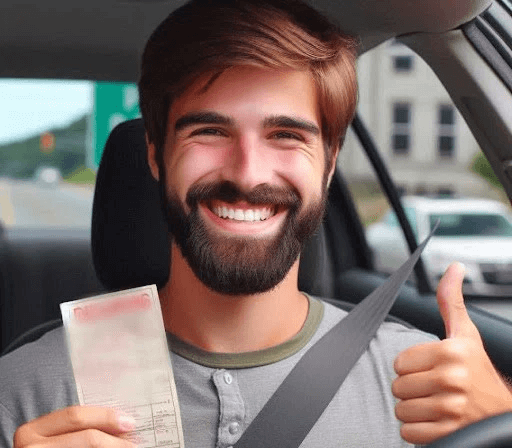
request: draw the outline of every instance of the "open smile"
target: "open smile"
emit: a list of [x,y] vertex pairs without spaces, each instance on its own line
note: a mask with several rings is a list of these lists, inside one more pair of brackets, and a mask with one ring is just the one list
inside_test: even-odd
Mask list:
[[272,207],[254,208],[245,209],[230,207],[223,205],[219,205],[214,207],[210,210],[220,218],[238,221],[255,222],[264,221],[270,218],[276,214],[276,207]]
[[215,200],[208,203],[202,203],[200,207],[207,216],[218,226],[225,230],[246,233],[259,232],[273,229],[275,223],[277,226],[282,220],[278,218],[284,217],[285,213],[285,209],[279,206],[267,204],[263,205],[255,205],[244,203],[239,203],[231,204],[224,202]]

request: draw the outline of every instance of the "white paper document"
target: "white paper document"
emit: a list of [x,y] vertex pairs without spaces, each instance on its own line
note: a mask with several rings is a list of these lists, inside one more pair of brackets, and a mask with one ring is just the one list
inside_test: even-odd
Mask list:
[[123,411],[136,419],[136,429],[129,437],[141,448],[184,448],[181,418],[162,315],[156,285],[151,285],[60,304],[68,339],[68,343],[80,404],[111,407]]

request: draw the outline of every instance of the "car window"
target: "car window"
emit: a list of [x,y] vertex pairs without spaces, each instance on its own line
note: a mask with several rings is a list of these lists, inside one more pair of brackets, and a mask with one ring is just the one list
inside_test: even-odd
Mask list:
[[[459,214],[444,216],[439,209],[450,209],[450,206],[425,206],[426,201],[449,201],[478,199],[492,203],[492,207],[511,207],[507,197],[468,127],[439,80],[425,62],[408,47],[395,40],[383,44],[363,54],[358,61],[359,97],[358,111],[374,140],[400,194],[410,199],[406,213],[419,240],[425,237],[432,222],[441,217],[441,226],[436,236],[449,236],[452,243],[460,243],[461,247],[430,244],[423,259],[434,289],[446,266],[446,261],[458,260],[470,267],[475,276],[467,278],[464,287],[466,298],[480,300],[488,310],[512,318],[512,306],[501,300],[494,309],[489,298],[512,296],[511,285],[509,281],[486,283],[489,278],[506,279],[502,275],[494,277],[488,274],[489,266],[498,272],[512,270],[512,252],[498,242],[499,250],[488,245],[482,250],[467,241],[471,238],[490,236],[507,240],[512,232],[508,219],[489,214],[487,208],[483,217],[483,209],[464,209],[465,216]],[[409,253],[396,217],[379,192],[370,197],[359,194],[354,195],[359,210],[364,210],[372,219],[363,220],[376,269],[388,274],[399,267],[406,259]],[[349,132],[344,146],[341,165],[348,183],[359,191],[375,183],[373,171],[353,134]],[[411,213],[411,209],[424,209],[430,211],[420,216],[431,217],[424,223],[418,221],[420,215]]]
[[512,225],[505,217],[494,214],[433,214],[429,216],[431,230],[439,220],[439,226],[434,235],[440,237],[459,237],[470,236],[491,237],[504,236],[508,237],[512,236]]
[[[416,214],[414,208],[405,206],[404,209],[405,214],[410,223],[413,230],[416,236],[418,236],[416,220]],[[388,226],[393,227],[399,228],[400,226],[396,213],[391,209],[386,215],[383,220]]]
[[137,90],[135,84],[129,84],[83,81],[5,79],[0,81],[0,96],[2,103],[0,134],[0,224],[7,228],[90,228],[91,224],[93,195],[97,168],[101,152],[111,129],[121,122],[139,115]]

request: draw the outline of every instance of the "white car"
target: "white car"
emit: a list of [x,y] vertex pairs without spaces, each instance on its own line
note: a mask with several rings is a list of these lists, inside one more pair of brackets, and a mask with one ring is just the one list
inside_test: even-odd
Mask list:
[[[465,294],[509,296],[512,294],[512,215],[504,204],[497,201],[482,199],[461,199],[449,198],[438,199],[411,196],[402,199],[403,206],[418,241],[422,241],[428,234],[439,219],[439,226],[424,252],[423,259],[432,285],[436,285],[443,272],[452,261],[462,262],[466,266]],[[376,269],[385,273],[390,273],[399,267],[409,255],[402,231],[394,212],[390,210],[380,222],[369,226],[366,231],[367,240],[372,250]]]
[[62,176],[60,170],[57,168],[49,166],[40,166],[36,171],[34,175],[35,180],[42,185],[54,187],[62,180]]

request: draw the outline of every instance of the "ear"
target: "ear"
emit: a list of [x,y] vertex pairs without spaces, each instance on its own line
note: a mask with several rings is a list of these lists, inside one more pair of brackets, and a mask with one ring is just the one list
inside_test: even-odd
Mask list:
[[145,137],[147,150],[147,158],[149,167],[152,174],[155,180],[159,181],[159,169],[156,157],[156,149],[155,144],[149,141],[148,135],[149,134],[145,133]]
[[333,153],[333,154],[330,161],[329,162],[331,167],[328,176],[327,187],[329,187],[336,168],[336,163],[338,155],[340,151],[340,150],[339,146]]

